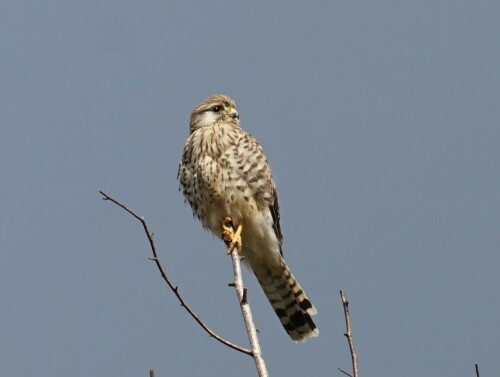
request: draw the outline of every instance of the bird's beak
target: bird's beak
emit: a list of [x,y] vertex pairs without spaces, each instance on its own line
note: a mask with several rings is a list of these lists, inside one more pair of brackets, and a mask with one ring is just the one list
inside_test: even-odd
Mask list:
[[239,115],[238,111],[234,108],[233,107],[229,107],[227,110],[228,115],[232,117],[234,119],[239,119]]

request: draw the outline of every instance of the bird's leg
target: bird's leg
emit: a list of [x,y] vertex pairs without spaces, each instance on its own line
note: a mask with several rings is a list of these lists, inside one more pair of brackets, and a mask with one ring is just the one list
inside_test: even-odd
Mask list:
[[239,224],[235,232],[234,230],[234,226],[230,217],[225,217],[222,222],[222,237],[228,246],[227,254],[231,254],[235,247],[239,253],[241,253],[242,247],[242,241],[241,236],[242,228],[242,224]]

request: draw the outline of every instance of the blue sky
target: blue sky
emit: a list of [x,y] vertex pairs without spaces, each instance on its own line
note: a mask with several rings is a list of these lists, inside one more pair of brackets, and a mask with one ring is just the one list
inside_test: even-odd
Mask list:
[[400,2],[323,1],[308,5],[303,2],[155,1],[102,1],[5,1],[0,4],[0,97],[1,101],[0,184],[0,374],[36,376],[145,376],[153,368],[158,376],[255,376],[252,359],[227,349],[206,336],[178,304],[151,261],[149,247],[139,223],[99,197],[98,190],[104,190],[147,217],[165,267],[187,300],[213,329],[233,342],[248,345],[234,292],[227,284],[232,278],[231,263],[221,243],[201,229],[177,189],[176,174],[192,109],[209,94],[224,93],[236,99],[243,127],[259,140],[268,155],[276,179],[280,198],[285,258],[317,306],[320,336],[298,346],[289,340],[250,273],[245,279],[270,375],[332,376],[350,367],[339,289],[344,289],[349,299],[361,374],[374,376],[473,375],[476,362],[485,376],[497,373],[500,344],[500,172],[500,85],[499,4],[494,2],[440,1]]

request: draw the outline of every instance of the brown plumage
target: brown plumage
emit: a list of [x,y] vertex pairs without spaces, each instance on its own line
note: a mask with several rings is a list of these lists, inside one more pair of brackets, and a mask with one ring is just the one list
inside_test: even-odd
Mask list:
[[269,165],[263,150],[254,138],[240,127],[238,114],[234,100],[221,94],[209,97],[192,111],[190,125],[190,135],[186,142],[178,173],[180,188],[193,211],[205,228],[209,229],[216,237],[222,238],[222,220],[229,216],[235,226],[242,225],[242,254],[245,262],[252,270],[286,331],[293,340],[302,341],[319,333],[311,317],[317,312],[314,306],[289,269],[282,255],[282,247],[283,237],[281,233],[278,196]]

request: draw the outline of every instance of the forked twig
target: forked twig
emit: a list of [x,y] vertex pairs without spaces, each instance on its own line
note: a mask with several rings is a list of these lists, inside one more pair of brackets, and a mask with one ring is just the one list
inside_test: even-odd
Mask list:
[[357,356],[352,336],[351,329],[351,323],[349,309],[349,304],[347,300],[343,291],[341,289],[340,294],[343,305],[346,323],[346,331],[345,335],[348,341],[349,346],[352,360],[353,375],[352,376],[348,373],[344,371],[339,368],[339,371],[349,376],[354,377],[358,377],[358,371]]
[[141,222],[148,239],[153,254],[153,258],[148,258],[155,262],[161,275],[169,287],[173,292],[179,301],[181,305],[191,316],[209,335],[217,340],[221,343],[231,348],[248,355],[254,356],[252,351],[234,344],[226,340],[217,334],[204,323],[200,318],[183,299],[178,290],[178,286],[174,285],[165,272],[158,256],[154,242],[152,233],[149,230],[146,222],[143,217],[138,215],[126,206],[102,191],[99,191],[103,198],[103,200],[108,200],[120,207]]

